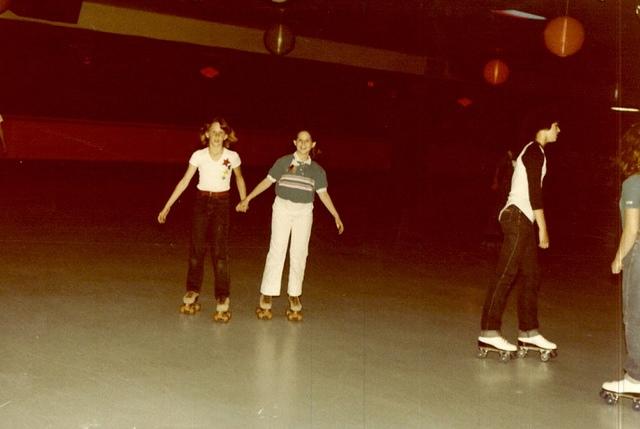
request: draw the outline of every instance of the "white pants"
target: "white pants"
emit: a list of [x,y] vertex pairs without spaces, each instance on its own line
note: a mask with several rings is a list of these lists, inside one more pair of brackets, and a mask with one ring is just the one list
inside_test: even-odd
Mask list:
[[288,296],[300,296],[302,292],[302,286],[308,252],[308,247],[313,220],[313,203],[295,203],[276,196],[272,209],[272,226],[270,246],[266,261],[260,290],[263,295],[276,296],[280,295],[283,268],[290,236],[291,236],[288,287]]

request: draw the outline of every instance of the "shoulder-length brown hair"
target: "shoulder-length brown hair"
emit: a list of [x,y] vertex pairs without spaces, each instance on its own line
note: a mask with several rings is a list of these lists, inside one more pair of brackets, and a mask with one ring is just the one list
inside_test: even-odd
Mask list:
[[640,121],[631,126],[631,128],[623,135],[620,146],[620,150],[618,155],[616,161],[621,170],[622,174],[624,178],[640,172]]
[[207,135],[209,129],[213,123],[219,123],[221,128],[227,136],[223,144],[225,148],[229,148],[231,144],[236,143],[238,139],[235,132],[224,118],[220,117],[214,117],[212,120],[202,126],[200,130],[200,139],[202,146],[207,146],[209,141]]

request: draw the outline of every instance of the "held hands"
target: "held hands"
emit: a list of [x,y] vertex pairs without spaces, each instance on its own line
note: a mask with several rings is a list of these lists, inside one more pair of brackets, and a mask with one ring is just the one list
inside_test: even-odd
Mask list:
[[238,212],[246,213],[248,211],[249,207],[249,200],[245,199],[239,202],[236,206],[235,210]]

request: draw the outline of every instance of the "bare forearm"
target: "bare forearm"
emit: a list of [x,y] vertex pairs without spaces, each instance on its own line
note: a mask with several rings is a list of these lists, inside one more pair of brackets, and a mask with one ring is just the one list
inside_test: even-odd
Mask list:
[[546,233],[547,232],[547,228],[546,221],[543,209],[536,209],[538,210],[534,210],[534,217],[539,229],[545,232]]
[[319,192],[318,195],[320,199],[333,217],[339,234],[342,234],[344,231],[344,225],[336,209],[328,192]]
[[535,220],[538,225],[538,236],[539,242],[538,244],[540,248],[545,249],[549,247],[549,237],[547,228],[546,221],[543,209],[535,209],[534,214]]
[[243,177],[237,178],[236,176],[236,184],[238,191],[240,200],[244,200],[246,197],[246,184]]
[[251,200],[266,190],[271,186],[273,182],[267,178],[265,178],[252,190],[250,194],[246,196],[246,200],[249,201]]
[[618,248],[616,255],[616,259],[621,261],[628,253],[632,247],[634,243],[637,233],[637,231],[629,231],[625,230],[622,234],[620,240]]
[[328,192],[319,192],[318,195],[320,199],[327,209],[331,214],[334,217],[339,217],[339,215],[336,209]]
[[184,191],[187,187],[189,182],[185,183],[182,179],[181,181],[179,181],[171,195],[167,201],[164,207],[166,209],[170,209],[178,198],[179,198]]
[[612,263],[612,272],[615,274],[619,273],[622,269],[622,260],[629,252],[635,243],[640,227],[640,209],[636,208],[624,208],[624,217],[622,233],[617,251],[614,259]]

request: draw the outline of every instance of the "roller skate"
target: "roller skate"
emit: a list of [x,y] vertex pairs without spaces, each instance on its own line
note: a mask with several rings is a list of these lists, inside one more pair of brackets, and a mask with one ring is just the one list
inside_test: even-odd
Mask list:
[[302,310],[302,305],[299,296],[288,296],[289,303],[289,307],[286,311],[286,316],[289,321],[302,321],[303,317]]
[[216,297],[216,311],[213,315],[213,320],[217,322],[227,323],[231,318],[231,312],[229,311],[230,301],[229,296],[225,297]]
[[502,336],[490,337],[484,337],[480,336],[478,339],[478,352],[477,356],[480,358],[486,358],[489,352],[497,353],[501,362],[507,362],[515,357],[515,352],[518,350],[516,346],[510,343],[504,338]]
[[272,296],[262,295],[261,293],[259,305],[256,309],[256,314],[259,320],[272,320]]
[[603,383],[600,395],[608,405],[615,405],[620,397],[631,399],[633,410],[640,411],[640,381],[636,381],[627,375],[621,380]]
[[180,313],[185,314],[193,315],[200,311],[201,306],[198,302],[199,293],[195,291],[187,291],[183,298],[183,303],[180,307]]
[[546,362],[557,356],[557,345],[545,339],[542,335],[539,334],[532,337],[518,337],[518,350],[517,354],[519,358],[525,358],[530,350],[539,352],[540,359],[542,362]]

